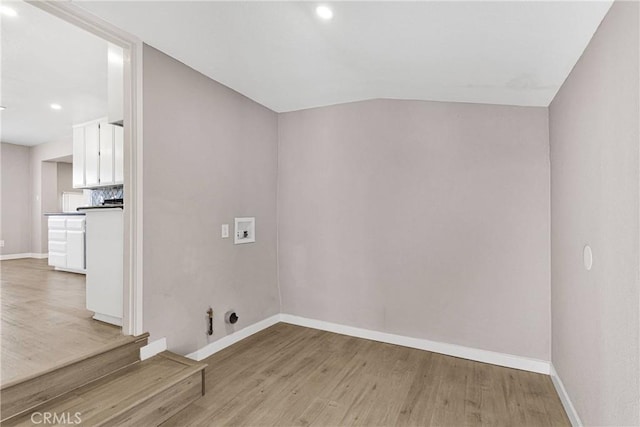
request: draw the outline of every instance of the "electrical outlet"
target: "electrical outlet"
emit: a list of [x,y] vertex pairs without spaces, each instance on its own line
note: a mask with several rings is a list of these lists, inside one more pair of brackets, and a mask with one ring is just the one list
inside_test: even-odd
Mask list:
[[222,224],[221,229],[221,237],[224,238],[229,238],[229,224]]
[[5,247],[5,242],[4,240],[0,240],[0,247]]

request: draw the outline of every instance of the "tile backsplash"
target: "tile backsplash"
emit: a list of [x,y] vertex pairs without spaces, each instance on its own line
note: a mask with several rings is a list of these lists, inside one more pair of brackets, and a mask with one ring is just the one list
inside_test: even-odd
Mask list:
[[112,187],[107,187],[96,189],[91,190],[91,206],[95,206],[102,205],[105,199],[123,198],[123,186],[116,186]]

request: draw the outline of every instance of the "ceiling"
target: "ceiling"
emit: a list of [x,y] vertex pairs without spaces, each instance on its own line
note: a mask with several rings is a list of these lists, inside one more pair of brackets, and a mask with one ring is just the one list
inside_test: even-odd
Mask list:
[[[107,115],[107,42],[21,1],[2,2],[17,12],[15,17],[1,16],[1,81],[0,104],[8,108],[1,112],[0,138],[4,142],[23,145],[35,145],[72,136],[72,124],[84,122]],[[63,108],[57,111],[50,108],[51,103],[58,103]]]
[[[580,56],[612,2],[453,1],[449,2],[327,2],[335,14],[332,21],[321,21],[315,14],[316,2],[174,2],[97,2],[75,1],[79,5],[212,78],[279,112],[375,98],[414,99],[516,105],[547,106]],[[4,3],[17,11],[17,17],[1,16],[1,77],[0,104],[8,108],[0,113],[0,137],[3,142],[32,145],[71,137],[71,125],[107,115],[107,42],[19,0]],[[53,102],[63,106],[58,112],[49,107]]]
[[612,2],[582,1],[531,2],[527,1],[334,2],[329,4],[335,14],[332,21],[322,21],[315,14],[316,2],[188,2],[124,1],[114,2],[74,1],[80,6],[138,37],[206,75],[279,112],[374,98],[412,99],[534,106],[547,106],[580,56]]

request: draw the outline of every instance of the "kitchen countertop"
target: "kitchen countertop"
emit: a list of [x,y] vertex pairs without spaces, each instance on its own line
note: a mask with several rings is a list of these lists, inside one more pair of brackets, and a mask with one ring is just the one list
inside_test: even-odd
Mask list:
[[50,213],[44,213],[44,216],[68,216],[85,215],[85,213],[83,212],[52,212]]
[[[111,205],[90,206],[76,208],[80,211],[98,210],[101,209],[123,209],[124,204],[109,204]],[[85,213],[80,213],[83,214]]]

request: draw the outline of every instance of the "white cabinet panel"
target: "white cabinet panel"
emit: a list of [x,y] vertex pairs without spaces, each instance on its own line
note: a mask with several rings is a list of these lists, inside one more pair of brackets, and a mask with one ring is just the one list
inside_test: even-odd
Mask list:
[[53,216],[48,218],[48,228],[51,230],[65,230],[66,226],[66,218],[62,217],[53,217]]
[[84,231],[76,231],[68,230],[67,233],[66,267],[69,268],[81,270],[85,268],[85,235]]
[[85,150],[84,131],[84,127],[79,126],[73,128],[73,161],[72,165],[73,171],[72,175],[73,177],[73,188],[83,188],[85,185]]
[[66,230],[69,231],[69,230],[84,231],[85,229],[85,217],[83,216],[82,216],[74,218],[70,218],[66,220]]
[[108,124],[100,124],[100,139],[99,143],[100,147],[99,164],[100,165],[99,172],[101,185],[114,184],[114,128],[115,126]]
[[48,244],[48,252],[66,253],[67,252],[66,247],[66,241],[49,241]]
[[99,160],[100,140],[99,123],[92,123],[84,127],[85,137],[85,173],[86,185],[87,187],[98,186],[100,182],[99,179]]
[[62,253],[50,252],[48,256],[48,265],[56,267],[66,268],[66,254]]
[[123,184],[124,180],[124,131],[123,127],[119,126],[114,126],[114,184]]
[[96,209],[86,211],[86,267],[87,271],[86,284],[86,297],[87,309],[96,312],[96,318],[104,319],[104,316],[117,319],[121,322],[123,311],[123,215],[121,209]]
[[48,232],[48,240],[51,241],[60,241],[65,242],[66,240],[66,230],[53,230],[51,228]]

